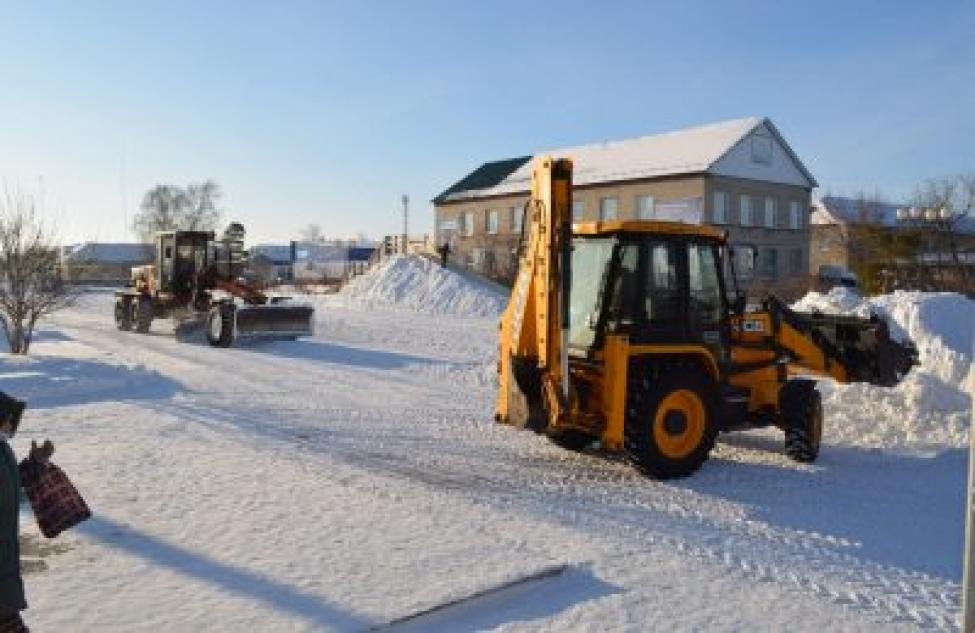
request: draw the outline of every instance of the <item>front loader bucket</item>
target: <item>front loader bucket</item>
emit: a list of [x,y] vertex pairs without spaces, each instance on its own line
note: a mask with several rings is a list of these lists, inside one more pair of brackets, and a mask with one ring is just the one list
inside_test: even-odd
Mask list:
[[313,332],[313,323],[314,309],[309,306],[272,304],[268,305],[256,305],[239,307],[236,311],[236,332],[238,337],[296,338],[311,336]]
[[774,306],[788,324],[811,338],[827,355],[843,364],[851,381],[866,382],[883,386],[894,386],[918,361],[918,352],[912,341],[899,342],[891,338],[888,324],[881,316],[872,315],[868,318],[852,316],[826,314],[817,312],[807,313],[794,311],[776,297],[770,296],[766,300]]

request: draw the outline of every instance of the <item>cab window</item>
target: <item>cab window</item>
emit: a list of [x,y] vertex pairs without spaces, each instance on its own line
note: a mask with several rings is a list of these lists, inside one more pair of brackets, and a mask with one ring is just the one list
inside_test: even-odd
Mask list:
[[715,324],[721,322],[722,312],[721,287],[718,275],[720,263],[714,247],[710,245],[690,243],[688,247],[688,272],[690,307],[690,316],[701,323]]

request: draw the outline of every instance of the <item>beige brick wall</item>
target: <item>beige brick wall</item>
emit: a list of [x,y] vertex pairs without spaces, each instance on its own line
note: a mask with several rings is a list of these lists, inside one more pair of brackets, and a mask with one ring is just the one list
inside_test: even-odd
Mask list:
[[[754,246],[758,253],[758,261],[754,276],[757,280],[771,281],[808,276],[810,271],[809,227],[810,191],[802,187],[725,177],[709,176],[706,180],[705,222],[714,223],[715,192],[726,193],[726,223],[718,225],[728,229],[730,242],[736,246]],[[749,197],[752,214],[752,226],[741,226],[741,198],[744,194]],[[796,230],[789,228],[790,202],[799,202],[800,228]],[[777,273],[773,279],[764,265],[767,261],[765,253],[774,248],[777,253]],[[770,228],[765,225],[765,201],[771,197],[775,208],[774,227]]]

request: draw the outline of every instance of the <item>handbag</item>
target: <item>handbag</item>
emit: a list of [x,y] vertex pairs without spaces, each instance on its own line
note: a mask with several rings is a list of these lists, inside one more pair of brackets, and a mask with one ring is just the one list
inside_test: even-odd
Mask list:
[[53,538],[64,531],[91,517],[90,509],[81,495],[64,472],[57,466],[50,462],[42,464],[31,458],[27,458],[22,463],[20,468],[23,487],[29,500],[39,527],[45,538]]

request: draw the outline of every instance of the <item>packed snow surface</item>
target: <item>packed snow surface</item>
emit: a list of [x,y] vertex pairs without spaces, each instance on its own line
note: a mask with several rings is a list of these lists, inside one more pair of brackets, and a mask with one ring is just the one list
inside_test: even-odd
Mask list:
[[501,287],[464,273],[441,267],[431,259],[419,256],[394,256],[374,269],[355,279],[341,293],[352,305],[392,307],[422,313],[468,317],[496,317],[502,312],[507,302],[507,296]]
[[[686,631],[802,631],[949,630],[958,628],[966,455],[948,429],[962,403],[937,401],[960,390],[933,365],[907,379],[913,388],[830,387],[823,449],[816,464],[795,464],[783,454],[781,432],[768,430],[722,436],[709,461],[691,478],[668,482],[649,481],[622,460],[597,452],[570,452],[531,432],[493,423],[499,292],[492,301],[485,285],[418,260],[394,260],[340,295],[321,300],[315,338],[218,348],[174,338],[159,321],[148,336],[114,329],[111,292],[93,292],[42,326],[29,359],[0,356],[0,388],[30,401],[13,449],[23,455],[32,439],[52,438],[55,457],[89,501],[95,516],[52,542],[41,539],[28,509],[22,512],[28,624],[37,631],[364,631],[387,626],[389,631]],[[906,315],[901,325],[919,339],[943,326],[921,296],[914,311],[891,300],[890,313]],[[938,450],[903,451],[905,424]],[[938,333],[938,344],[961,353],[960,332]],[[864,417],[894,435],[869,435]]]
[[918,347],[920,366],[914,368],[900,384],[891,388],[861,384],[843,385],[824,380],[819,383],[826,410],[829,438],[850,444],[905,449],[922,449],[966,446],[970,426],[971,392],[975,378],[973,367],[973,346],[975,342],[975,301],[954,293],[897,292],[873,297],[863,297],[849,288],[835,288],[827,294],[811,292],[792,307],[798,310],[867,317],[874,313],[886,319],[895,339],[912,341]]

